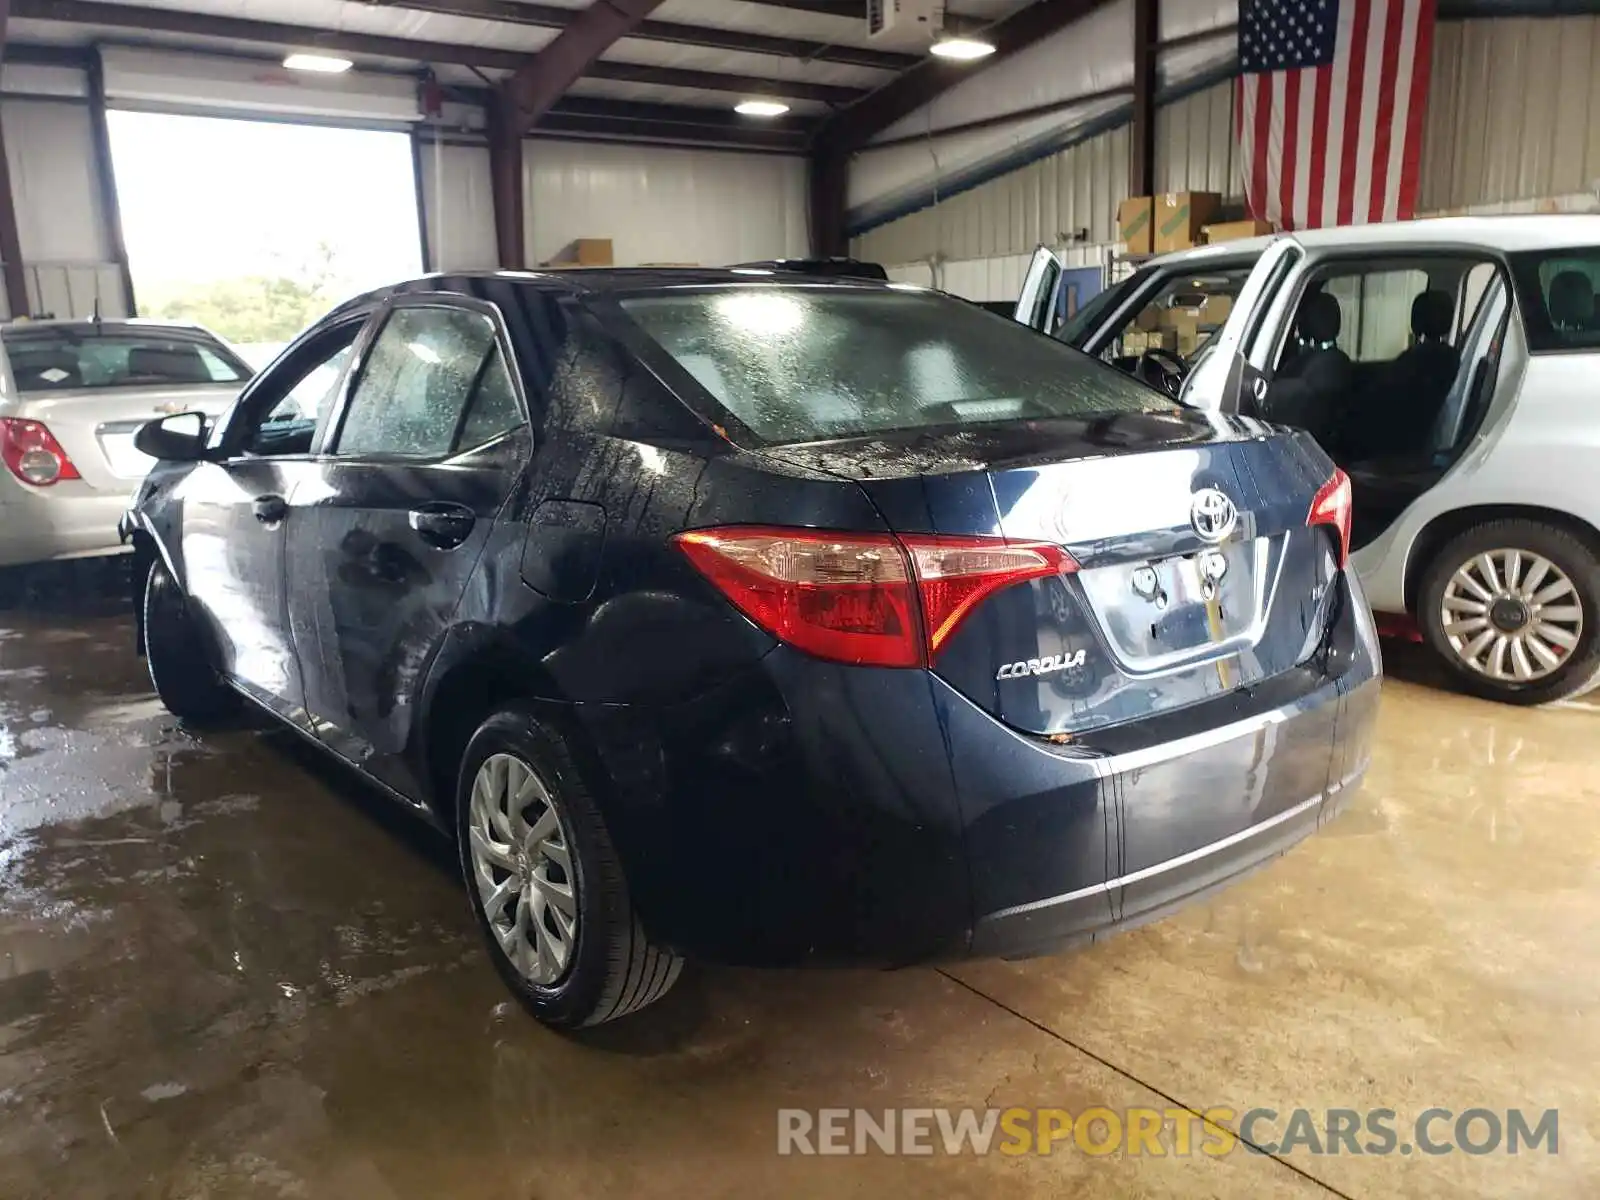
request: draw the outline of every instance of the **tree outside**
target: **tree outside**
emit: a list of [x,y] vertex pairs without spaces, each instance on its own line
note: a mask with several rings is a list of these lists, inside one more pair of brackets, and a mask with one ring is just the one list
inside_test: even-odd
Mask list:
[[324,240],[303,256],[273,255],[268,273],[196,281],[168,280],[147,284],[139,293],[140,315],[161,319],[196,321],[242,347],[257,344],[280,345],[290,340],[343,299],[350,289],[339,270],[336,250]]

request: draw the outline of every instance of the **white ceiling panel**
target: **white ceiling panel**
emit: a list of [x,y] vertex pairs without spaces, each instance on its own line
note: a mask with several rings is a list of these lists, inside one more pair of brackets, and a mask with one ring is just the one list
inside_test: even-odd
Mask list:
[[808,62],[765,55],[625,37],[615,43],[602,57],[603,61],[625,62],[703,71],[757,76],[763,78],[869,89],[879,86],[892,77],[892,73],[853,65],[824,62]]
[[[582,78],[573,85],[568,95],[614,99],[634,102],[698,106],[726,111],[731,110],[741,97],[738,93],[718,92],[587,78]],[[828,106],[820,102],[801,100],[787,100],[793,115],[820,115],[829,111]]]

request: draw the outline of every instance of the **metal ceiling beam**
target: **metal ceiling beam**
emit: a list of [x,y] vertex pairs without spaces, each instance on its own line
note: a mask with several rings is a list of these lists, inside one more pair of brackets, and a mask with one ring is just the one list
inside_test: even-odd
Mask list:
[[2,54],[6,63],[72,68],[87,70],[95,55],[91,48],[64,46],[13,43],[7,40]]
[[866,0],[750,0],[761,5],[861,21],[865,21],[866,9]]
[[619,118],[550,111],[530,132],[535,136],[548,133],[609,137],[652,143],[675,142],[714,146],[735,146],[746,149],[803,154],[806,146],[806,134],[782,130],[739,130],[676,122],[633,118]]
[[831,118],[819,132],[819,143],[833,152],[850,153],[862,147],[871,137],[935,99],[940,93],[984,70],[988,70],[1027,47],[1062,30],[1111,1],[1107,0],[1038,0],[982,31],[995,46],[995,53],[975,62],[957,63],[935,57],[930,57]]
[[643,103],[605,98],[573,96],[568,95],[552,108],[550,116],[609,119],[617,121],[650,122],[695,127],[704,130],[736,134],[748,134],[761,140],[773,134],[782,134],[791,139],[805,139],[816,122],[794,117],[770,119],[746,118],[729,109],[679,105]]
[[591,0],[555,38],[522,64],[502,86],[522,130],[530,129],[607,50],[648,16],[663,0]]
[[[640,21],[627,36],[633,38],[798,59],[860,66],[898,72],[917,64],[919,57],[867,48],[835,45],[811,39],[775,36],[745,31],[648,19]],[[573,19],[576,10],[517,0],[379,0],[378,6],[471,18],[534,27],[564,29]]]
[[717,73],[612,61],[595,62],[587,74],[588,78],[604,79],[703,90],[721,91],[786,99],[812,100],[836,106],[847,105],[867,94],[861,89],[739,74]]
[[[168,33],[356,55],[468,66],[486,70],[515,71],[527,63],[528,54],[494,48],[328,30],[314,27],[110,3],[105,0],[11,0],[12,17]],[[602,61],[591,64],[586,77],[683,88],[821,101],[836,106],[848,104],[865,94],[860,89],[723,73]]]
[[96,0],[11,0],[13,17],[259,43],[283,47],[468,66],[495,70],[514,70],[526,61],[526,54],[492,48],[432,42],[174,10],[123,5]]

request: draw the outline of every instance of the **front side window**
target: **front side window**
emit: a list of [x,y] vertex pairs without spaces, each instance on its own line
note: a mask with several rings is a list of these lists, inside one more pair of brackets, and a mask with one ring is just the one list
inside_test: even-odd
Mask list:
[[1600,306],[1595,299],[1600,287],[1600,246],[1525,253],[1512,256],[1512,270],[1531,352],[1600,349]]
[[253,388],[235,420],[243,425],[238,444],[249,454],[269,456],[310,453],[317,426],[332,403],[365,319],[358,317],[322,331],[270,367]]
[[[394,310],[372,346],[350,399],[334,453],[341,455],[389,455],[424,458],[443,457],[464,446],[458,440],[472,400],[487,376],[483,408],[490,412],[503,407],[503,388],[490,368],[499,363],[494,324],[488,316],[470,309],[449,307],[401,307]],[[497,387],[502,391],[501,400],[493,398]]]
[[1176,406],[1145,387],[1024,326],[954,298],[919,291],[744,286],[622,297],[624,312],[717,402],[764,444],[798,443],[900,430],[1139,411],[1169,411]]
[[17,390],[28,393],[81,389],[152,387],[168,388],[242,382],[250,378],[251,369],[224,346],[201,335],[172,331],[102,332],[100,326],[54,326],[22,324],[8,327],[2,336]]

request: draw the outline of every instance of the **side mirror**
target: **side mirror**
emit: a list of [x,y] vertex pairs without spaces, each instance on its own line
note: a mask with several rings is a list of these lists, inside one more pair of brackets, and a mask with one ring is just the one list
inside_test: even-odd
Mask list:
[[206,418],[201,412],[187,412],[157,419],[146,423],[138,429],[133,438],[135,448],[154,459],[173,461],[197,461],[204,457],[206,442]]

